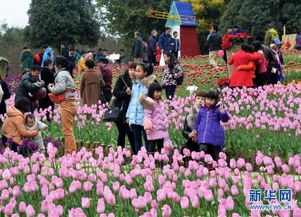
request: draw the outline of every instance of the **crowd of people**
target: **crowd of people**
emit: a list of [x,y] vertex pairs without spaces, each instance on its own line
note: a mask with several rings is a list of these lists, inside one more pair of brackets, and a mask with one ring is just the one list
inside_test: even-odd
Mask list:
[[[265,45],[263,38],[259,37],[255,38],[255,40],[250,40],[246,43],[241,44],[240,50],[228,56],[229,54],[225,49],[223,53],[226,64],[234,66],[229,68],[230,70],[230,87],[256,87],[271,84],[275,84],[284,80],[284,63],[281,48],[282,44],[279,38],[273,38],[278,36],[278,34],[270,39]],[[218,52],[222,51],[222,37],[218,32],[219,30],[217,25],[212,25],[207,39],[209,47],[209,61],[211,65],[217,67]],[[228,27],[225,36],[234,35],[246,32],[240,29],[238,25],[232,26]],[[301,36],[299,32],[296,36],[296,44],[295,49],[300,49],[301,45]]]
[[137,62],[147,62],[154,65],[158,65],[160,61],[161,55],[164,53],[172,53],[177,59],[179,56],[179,54],[181,46],[180,41],[178,37],[178,31],[174,31],[171,37],[171,29],[170,27],[166,27],[164,32],[160,34],[159,38],[157,30],[153,30],[151,31],[151,35],[149,36],[148,41],[142,39],[140,32],[135,32],[134,36],[135,40],[133,48],[133,53],[134,61]]
[[[62,44],[61,49],[62,56],[55,55],[51,47],[47,46],[34,56],[26,46],[23,50],[21,57],[22,69],[22,78],[16,92],[15,105],[6,112],[5,99],[11,97],[6,83],[0,79],[3,99],[0,106],[0,113],[7,115],[2,127],[2,144],[9,144],[12,150],[17,151],[22,142],[22,138],[28,137],[39,146],[39,151],[45,152],[45,147],[40,131],[47,129],[47,125],[43,124],[33,115],[36,110],[47,110],[47,120],[51,121],[50,113],[57,103],[60,107],[61,115],[62,132],[65,138],[65,154],[69,154],[76,150],[76,142],[73,131],[73,124],[78,104],[75,100],[75,84],[73,76],[74,67],[81,76],[80,87],[81,103],[90,107],[100,103],[108,105],[111,101],[113,106],[120,111],[119,119],[114,120],[118,131],[118,146],[125,147],[125,139],[127,135],[133,153],[137,154],[144,144],[147,152],[151,154],[162,149],[165,143],[169,141],[169,125],[165,108],[162,99],[162,93],[165,89],[166,99],[173,100],[177,86],[183,83],[184,72],[178,60],[180,44],[176,31],[171,38],[171,28],[166,28],[159,38],[157,31],[153,29],[147,43],[142,39],[139,32],[135,32],[135,43],[133,49],[133,55],[134,61],[129,62],[128,69],[118,77],[114,87],[112,85],[112,70],[108,61],[107,55],[101,48],[97,54],[90,52],[81,52],[66,48],[65,44]],[[182,148],[183,153],[186,149],[193,151],[203,151],[211,155],[213,160],[217,160],[224,145],[224,130],[219,122],[226,122],[230,119],[221,102],[218,91],[197,91],[192,107],[185,119],[183,133],[187,141]],[[240,50],[224,60],[230,65],[234,65],[231,76],[230,87],[246,87],[261,86],[270,83],[274,84],[283,79],[283,58],[280,50],[281,42],[276,37],[269,46],[264,45],[259,39],[247,44],[242,44]],[[221,37],[218,32],[218,27],[213,25],[208,36],[209,50],[209,60],[212,65],[217,65],[216,59],[221,48]],[[163,55],[165,64],[161,81],[158,81],[153,73],[153,66],[158,64],[158,54]],[[234,29],[228,27],[227,34],[237,34],[243,32],[236,25]]]
[[[169,140],[169,135],[168,131],[169,125],[165,108],[162,99],[163,88],[168,99],[173,99],[178,80],[183,75],[183,71],[173,52],[165,51],[164,56],[166,64],[161,82],[158,81],[153,73],[153,65],[141,62],[131,62],[125,72],[118,77],[113,89],[112,84],[112,72],[106,58],[100,57],[96,63],[89,55],[84,57],[84,69],[79,72],[81,74],[80,91],[82,103],[91,106],[99,103],[99,101],[109,103],[113,97],[112,104],[122,112],[119,119],[114,121],[118,130],[118,146],[125,147],[125,139],[127,135],[133,153],[137,154],[140,149],[144,145],[148,153],[152,154],[156,151],[160,151],[163,147],[165,142]],[[2,129],[2,140],[5,145],[9,142],[12,150],[17,151],[22,142],[23,138],[28,137],[39,146],[41,152],[46,151],[39,131],[47,129],[46,125],[37,120],[33,114],[36,109],[47,109],[51,111],[54,107],[54,103],[60,105],[62,130],[65,140],[64,148],[65,154],[69,154],[76,150],[76,144],[72,128],[76,112],[75,91],[75,85],[73,77],[73,64],[62,56],[57,56],[54,60],[50,59],[43,61],[43,67],[34,64],[29,71],[23,75],[16,92],[15,105],[9,108]],[[219,95],[217,91],[201,92],[197,93],[192,110],[186,118],[183,134],[187,141],[182,151],[186,148],[192,150],[200,150],[211,154],[215,161],[224,144],[224,131],[220,124],[220,120],[225,122],[229,120],[228,114],[219,103]],[[49,115],[47,120],[51,121]],[[215,134],[219,135],[218,140]],[[191,116],[191,112],[196,114]],[[53,71],[53,62],[55,71]]]

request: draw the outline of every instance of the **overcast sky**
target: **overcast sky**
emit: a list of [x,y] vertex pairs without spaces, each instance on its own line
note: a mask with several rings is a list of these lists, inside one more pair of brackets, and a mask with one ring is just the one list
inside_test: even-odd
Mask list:
[[7,23],[11,28],[11,26],[18,27],[24,27],[28,24],[28,20],[27,11],[28,11],[31,0],[0,0],[0,24],[5,23]]

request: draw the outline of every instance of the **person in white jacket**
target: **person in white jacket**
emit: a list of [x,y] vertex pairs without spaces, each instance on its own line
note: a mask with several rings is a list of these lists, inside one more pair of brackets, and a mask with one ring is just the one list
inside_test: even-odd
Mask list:
[[39,146],[39,152],[44,153],[45,153],[45,149],[44,142],[42,138],[41,132],[40,130],[44,130],[48,129],[48,126],[42,122],[38,120],[36,120],[35,116],[32,114],[27,114],[25,118],[25,125],[26,129],[31,131],[34,130],[39,129],[39,132],[35,137],[31,137],[30,139],[31,141]]

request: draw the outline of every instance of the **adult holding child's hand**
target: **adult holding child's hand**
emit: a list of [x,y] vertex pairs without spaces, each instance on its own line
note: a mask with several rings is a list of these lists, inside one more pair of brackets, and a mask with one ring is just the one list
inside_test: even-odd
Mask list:
[[23,114],[30,112],[31,104],[31,103],[28,98],[22,97],[24,98],[20,98],[15,102],[15,106],[10,107],[7,112],[7,117],[4,122],[3,124],[2,131],[2,140],[3,144],[7,143],[8,139],[12,139],[12,141],[10,145],[10,149],[16,152],[17,152],[17,147],[21,144],[24,137],[33,137],[37,135],[39,131],[38,129],[32,131],[28,130],[26,130],[25,125],[25,115]]

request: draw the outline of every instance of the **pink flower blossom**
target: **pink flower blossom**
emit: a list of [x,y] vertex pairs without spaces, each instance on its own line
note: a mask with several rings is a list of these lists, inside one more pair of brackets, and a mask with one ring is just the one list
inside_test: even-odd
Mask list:
[[26,208],[25,213],[26,211],[26,216],[29,217],[33,217],[35,215],[35,211],[32,206],[33,205],[28,205]]
[[25,202],[21,201],[19,204],[19,212],[24,213],[25,213],[26,209],[27,206],[26,206]]
[[105,211],[105,207],[104,198],[99,198],[101,199],[98,199],[97,209],[97,213],[100,214],[104,212]]
[[186,209],[189,208],[189,199],[185,196],[181,198],[180,204],[182,209]]
[[83,186],[83,190],[87,192],[91,191],[93,186],[91,182],[89,181],[85,182],[84,182]]
[[5,169],[2,175],[2,179],[5,180],[9,180],[11,178],[11,174],[9,169]]
[[162,208],[162,215],[163,217],[167,217],[171,216],[172,211],[169,205],[165,204]]
[[81,201],[82,207],[85,208],[89,208],[90,206],[90,204],[91,198],[85,198],[83,197]]

